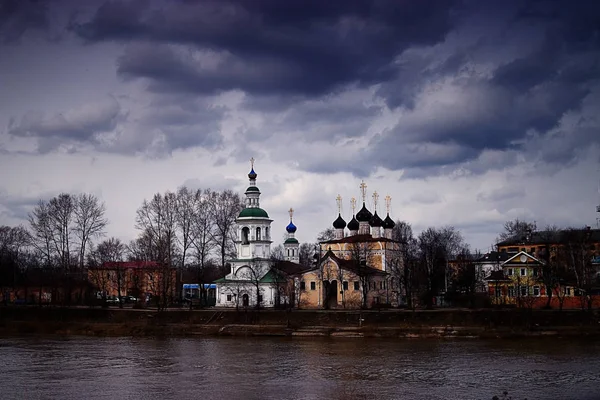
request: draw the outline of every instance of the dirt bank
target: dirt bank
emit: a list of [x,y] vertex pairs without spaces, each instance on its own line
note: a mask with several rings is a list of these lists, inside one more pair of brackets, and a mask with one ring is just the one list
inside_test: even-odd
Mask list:
[[159,312],[150,310],[79,308],[1,307],[0,312],[0,335],[46,334],[112,336],[217,336],[221,335],[246,336],[309,336],[354,337],[438,338],[449,337],[482,338],[540,337],[549,336],[564,337],[581,336],[600,337],[600,318],[598,314],[579,311],[527,310],[457,310],[408,311],[404,310],[368,311],[349,311],[297,310],[289,311],[267,310],[171,310]]

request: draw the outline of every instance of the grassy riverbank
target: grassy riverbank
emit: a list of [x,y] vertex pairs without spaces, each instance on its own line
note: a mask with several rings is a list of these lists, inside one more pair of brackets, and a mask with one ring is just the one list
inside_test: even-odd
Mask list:
[[278,336],[381,337],[415,338],[422,337],[512,338],[517,337],[554,336],[562,337],[581,336],[600,337],[600,314],[578,311],[528,310],[457,310],[453,309],[408,311],[404,310],[364,311],[353,311],[296,310],[290,311],[268,310],[171,310],[158,312],[149,310],[118,309],[12,307],[1,307],[0,312],[0,335],[45,334],[111,336],[201,336],[205,335]]

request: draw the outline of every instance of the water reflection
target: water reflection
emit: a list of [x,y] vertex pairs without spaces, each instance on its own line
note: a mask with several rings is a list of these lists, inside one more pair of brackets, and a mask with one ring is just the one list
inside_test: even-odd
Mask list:
[[600,345],[593,343],[572,342],[557,340],[498,341],[370,340],[262,338],[252,339],[228,338],[179,339],[89,338],[22,338],[0,340],[0,357],[4,365],[0,377],[1,399],[39,399],[43,398],[78,399],[137,399],[152,398],[195,399],[204,397],[214,399],[363,399],[487,399],[507,389],[514,398],[545,399],[593,399],[600,384]]

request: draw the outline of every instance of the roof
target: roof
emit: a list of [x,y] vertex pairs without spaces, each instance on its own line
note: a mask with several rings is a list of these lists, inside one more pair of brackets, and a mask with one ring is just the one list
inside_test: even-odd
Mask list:
[[383,225],[383,221],[379,216],[377,213],[377,211],[376,210],[373,216],[370,220],[369,223],[371,227],[380,227]]
[[295,238],[289,238],[285,240],[284,243],[297,243],[295,244],[299,243],[297,239]]
[[365,203],[363,201],[363,206],[360,211],[356,214],[356,217],[357,221],[362,222],[369,222],[370,220],[373,216],[369,210],[366,207]]
[[291,233],[295,233],[297,229],[297,228],[293,223],[291,220],[290,222],[285,228],[287,232]]
[[555,244],[564,243],[568,241],[570,234],[574,233],[581,234],[589,234],[590,236],[587,240],[591,242],[600,242],[600,229],[589,229],[586,228],[582,229],[573,229],[575,230],[566,229],[555,231],[534,231],[529,235],[518,235],[497,243],[497,246],[526,245]]
[[489,276],[484,279],[487,281],[502,281],[507,282],[512,280],[508,278],[507,278],[502,270],[497,270],[499,271],[492,271]]
[[289,275],[294,275],[302,273],[312,269],[311,267],[304,266],[304,265],[285,260],[281,260],[276,262],[272,267],[276,269]]
[[339,213],[337,218],[333,223],[333,227],[336,229],[343,229],[346,227],[346,223],[342,217],[341,216]]
[[335,239],[327,241],[321,242],[319,243],[324,244],[348,243],[374,242],[386,242],[401,243],[395,240],[382,237],[375,238],[370,234],[362,234],[360,235],[354,235],[345,237],[341,239]]
[[323,262],[329,259],[333,260],[340,268],[348,270],[353,272],[359,275],[387,275],[387,273],[381,270],[374,268],[368,266],[363,264],[361,265],[357,264],[356,260],[343,259],[338,257],[329,249],[320,262]]
[[510,258],[515,254],[504,252],[499,252],[494,251],[484,254],[479,258],[475,261],[482,263],[493,263],[498,262],[502,263]]
[[246,190],[246,192],[260,192],[259,188],[255,186],[249,186]]
[[[528,259],[532,260],[534,265],[535,264],[544,264],[544,263],[535,257],[528,253],[523,251],[518,252],[520,253],[515,254],[511,254],[511,257],[502,264],[505,265],[511,264],[512,265],[517,264],[521,265],[526,263]],[[517,259],[518,257],[520,261],[513,261]],[[528,263],[527,264],[531,265],[533,263]]]
[[394,228],[395,224],[395,222],[390,218],[389,214],[389,212],[383,222],[383,225],[384,229],[390,229]]
[[244,208],[240,213],[238,217],[239,218],[249,217],[252,218],[269,218],[269,217],[266,211],[262,209],[257,207],[252,207],[254,208]]
[[347,228],[352,231],[356,231],[359,230],[359,223],[354,216],[353,216],[352,220],[347,224]]

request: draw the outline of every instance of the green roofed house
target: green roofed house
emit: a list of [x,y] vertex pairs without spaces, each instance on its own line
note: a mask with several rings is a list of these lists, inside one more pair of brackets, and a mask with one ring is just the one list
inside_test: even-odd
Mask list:
[[275,307],[281,304],[292,304],[294,288],[289,288],[289,284],[293,284],[292,274],[303,269],[298,263],[299,259],[299,242],[294,236],[296,228],[292,221],[293,210],[290,208],[290,224],[286,227],[287,235],[284,246],[286,256],[284,261],[274,261],[271,257],[271,225],[272,221],[266,211],[260,207],[259,201],[261,193],[256,184],[257,175],[254,169],[254,159],[251,159],[251,170],[248,175],[249,185],[245,192],[245,206],[236,219],[236,235],[235,242],[237,253],[235,259],[229,260],[231,267],[231,272],[223,278],[215,281],[217,285],[216,296],[216,307]]

